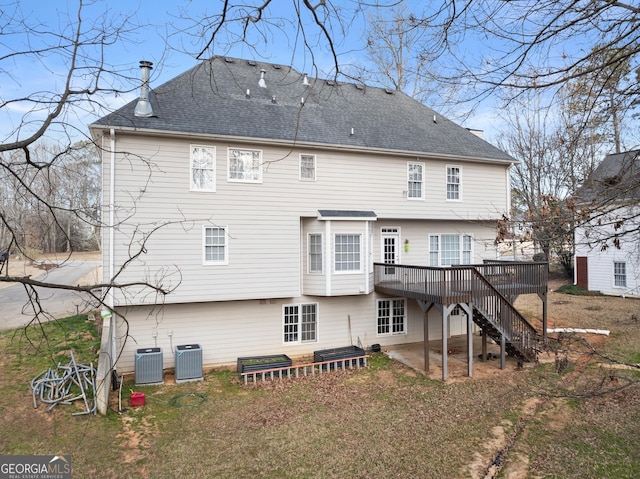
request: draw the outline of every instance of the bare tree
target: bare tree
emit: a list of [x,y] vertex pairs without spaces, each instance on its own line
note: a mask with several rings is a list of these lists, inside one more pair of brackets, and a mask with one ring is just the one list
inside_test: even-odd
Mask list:
[[[407,17],[417,30],[411,34],[420,39],[422,52],[432,58],[441,58],[439,80],[477,87],[476,94],[484,97],[499,88],[512,87],[515,93],[532,88],[557,90],[570,80],[581,78],[615,65],[625,58],[633,59],[640,49],[640,7],[628,3],[603,0],[584,2],[550,0],[513,2],[496,2],[492,0],[443,0],[429,3],[420,14]],[[343,68],[342,54],[364,48],[369,37],[365,37],[362,45],[345,44],[349,27],[369,14],[374,18],[393,18],[392,7],[399,3],[392,1],[371,3],[358,0],[343,2],[324,0],[316,3],[292,0],[289,9],[275,10],[272,0],[248,0],[238,3],[222,2],[214,7],[214,12],[198,17],[191,30],[197,42],[193,52],[199,58],[220,54],[241,43],[261,54],[265,54],[264,46],[279,33],[288,40],[293,52],[302,48],[313,57],[321,52],[331,55],[335,70],[339,72]],[[624,95],[637,96],[637,87],[630,85]],[[612,56],[605,53],[613,51],[622,53]],[[185,8],[184,17],[193,18]]]
[[380,86],[393,90],[401,91],[444,114],[455,114],[457,85],[443,85],[439,80],[435,53],[429,50],[430,28],[423,16],[408,9],[407,4],[399,4],[387,10],[380,9],[367,15],[366,48],[366,62],[356,65],[346,65],[346,72],[354,72],[351,76],[361,79],[363,83]]
[[[138,80],[133,81],[125,75],[128,70],[120,71],[117,65],[108,61],[110,47],[126,38],[138,27],[127,16],[111,12],[104,4],[79,0],[75,11],[62,12],[56,23],[44,24],[31,12],[24,12],[20,1],[3,5],[0,65],[0,82],[3,86],[0,102],[0,119],[6,127],[0,140],[0,236],[0,249],[8,248],[26,258],[32,258],[35,250],[60,250],[69,253],[81,247],[84,242],[95,239],[95,230],[102,225],[97,212],[99,207],[97,161],[86,135],[86,120],[78,119],[78,114],[104,111],[107,96],[122,95],[138,87]],[[97,305],[112,307],[106,300],[111,290],[132,288],[136,291],[147,289],[161,296],[168,293],[171,288],[163,285],[161,278],[156,281],[142,279],[132,284],[119,284],[117,271],[103,283],[85,286],[74,286],[37,280],[25,275],[11,275],[6,267],[0,277],[0,282],[21,283],[27,292],[34,320],[50,319],[40,293],[46,289],[62,289],[80,292]],[[160,225],[156,225],[131,244],[130,257],[135,258],[144,252],[146,241]],[[16,63],[28,63],[33,78],[44,78],[43,82],[36,85],[14,74]]]
[[[565,150],[562,146],[564,140],[565,126],[560,119],[553,115],[553,110],[543,107],[539,94],[535,91],[525,93],[511,102],[504,115],[504,119],[508,126],[499,138],[499,146],[520,161],[513,166],[511,174],[513,197],[511,217],[499,229],[498,241],[501,241],[513,235],[514,229],[519,231],[517,240],[521,242],[531,242],[544,253],[545,260],[549,260],[552,256],[560,258],[567,271],[571,271],[572,241],[572,216],[564,200],[571,194],[572,170],[565,166],[573,160],[567,157],[573,152]],[[518,225],[516,228],[507,224]]]
[[[628,47],[622,50],[602,49],[596,46],[594,55],[590,60],[590,64],[606,65],[601,68],[589,68],[582,77],[570,81],[561,89],[562,95],[567,100],[564,104],[566,112],[573,117],[573,131],[577,134],[580,129],[588,136],[591,145],[606,144],[610,152],[612,144],[615,153],[623,152],[623,130],[625,126],[625,121],[634,106],[633,97],[626,93],[632,86],[630,77],[631,69],[631,58],[627,53]],[[585,67],[581,67],[577,73],[581,73]]]

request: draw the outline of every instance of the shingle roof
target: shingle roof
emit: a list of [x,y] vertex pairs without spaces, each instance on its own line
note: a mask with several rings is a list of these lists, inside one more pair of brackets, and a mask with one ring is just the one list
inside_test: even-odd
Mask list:
[[631,200],[640,200],[640,149],[626,152],[616,153],[607,155],[589,177],[583,186],[575,193],[581,202],[603,201],[610,201],[623,202]]
[[[398,151],[427,156],[447,156],[512,163],[516,161],[504,152],[401,92],[355,84],[309,78],[309,85],[304,85],[302,74],[287,66],[218,57],[201,63],[151,91],[150,100],[154,113],[154,117],[144,118],[133,116],[136,100],[95,122],[92,127],[126,128],[283,141],[369,149]],[[258,87],[261,69],[265,70],[266,88]]]

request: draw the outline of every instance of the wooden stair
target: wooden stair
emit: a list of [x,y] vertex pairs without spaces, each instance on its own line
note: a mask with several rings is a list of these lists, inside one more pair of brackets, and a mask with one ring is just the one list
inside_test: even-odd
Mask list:
[[537,356],[539,336],[535,329],[493,284],[478,271],[474,270],[473,278],[474,286],[472,295],[473,299],[473,321],[485,331],[487,335],[500,344],[504,335],[506,352],[510,355],[528,361],[534,361]]

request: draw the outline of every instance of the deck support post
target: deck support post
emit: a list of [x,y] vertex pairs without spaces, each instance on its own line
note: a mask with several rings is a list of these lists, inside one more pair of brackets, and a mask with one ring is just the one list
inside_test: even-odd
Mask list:
[[500,365],[501,369],[505,369],[506,367],[506,340],[505,335],[503,332],[500,339],[501,341],[501,350]]
[[428,314],[429,308],[424,313],[424,352],[425,374],[430,372],[429,335]]
[[545,292],[539,295],[542,301],[542,319],[543,331],[542,335],[543,337],[543,341],[546,342],[547,340],[547,334],[548,324],[547,320],[548,318],[547,313],[548,315],[547,300],[547,292]]
[[464,308],[467,318],[467,336],[468,372],[468,376],[471,377],[473,376],[473,325],[472,314],[470,314],[471,307],[468,306]]
[[487,360],[487,334],[485,329],[483,328],[481,331],[481,336],[482,340],[481,344],[482,346],[481,359],[483,362]]
[[442,373],[442,380],[446,382],[448,375],[448,332],[447,321],[449,312],[449,308],[443,306],[442,309]]
[[431,302],[422,301],[418,300],[418,304],[423,312],[424,320],[424,335],[423,339],[424,345],[424,353],[425,373],[430,373],[430,365],[429,342],[429,335],[428,314],[431,309],[435,303]]

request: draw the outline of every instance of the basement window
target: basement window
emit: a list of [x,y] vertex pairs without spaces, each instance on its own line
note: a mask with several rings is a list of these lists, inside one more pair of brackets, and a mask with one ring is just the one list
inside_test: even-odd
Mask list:
[[317,342],[317,321],[318,303],[306,303],[304,304],[292,304],[283,306],[283,343],[289,344],[313,342]]
[[403,299],[383,299],[377,301],[377,335],[382,336],[406,334],[406,301]]

